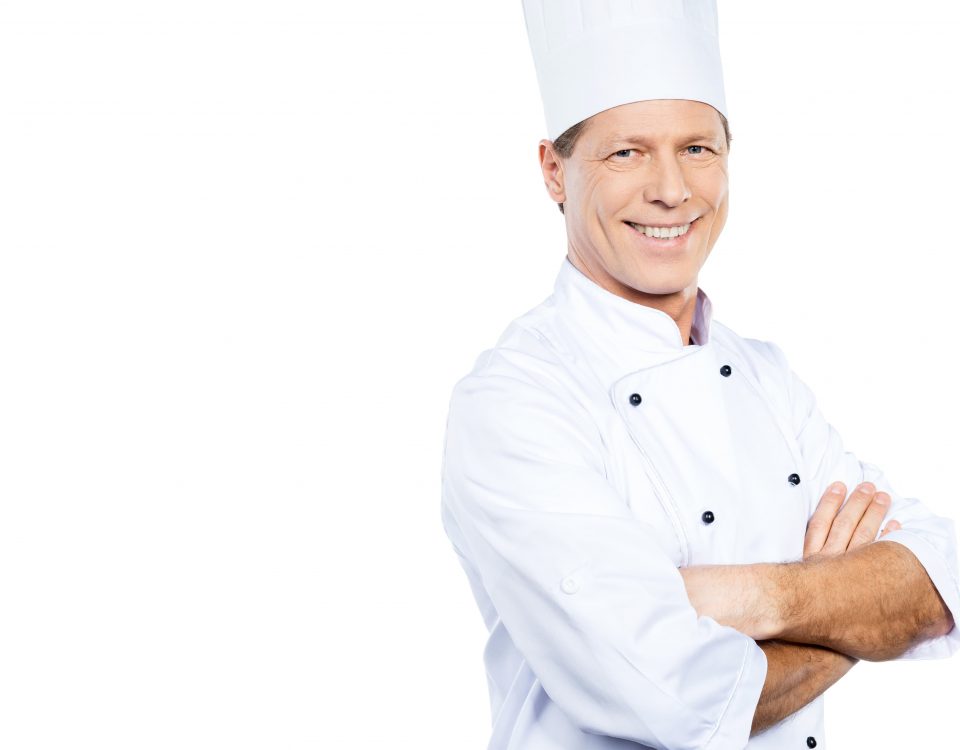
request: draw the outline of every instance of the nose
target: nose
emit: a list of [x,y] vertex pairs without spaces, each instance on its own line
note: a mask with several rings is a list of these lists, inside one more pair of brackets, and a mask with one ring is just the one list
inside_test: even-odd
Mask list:
[[644,197],[646,201],[652,203],[659,202],[668,207],[676,207],[692,196],[684,179],[683,171],[676,159],[667,158],[653,160],[651,178],[644,190]]

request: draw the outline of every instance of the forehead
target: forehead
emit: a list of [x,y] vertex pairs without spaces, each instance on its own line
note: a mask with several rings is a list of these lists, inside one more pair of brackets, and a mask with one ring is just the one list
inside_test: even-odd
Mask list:
[[713,141],[724,138],[724,130],[720,116],[716,109],[702,102],[687,100],[649,100],[617,106],[599,113],[590,118],[584,134],[594,143],[628,142],[649,145],[667,141],[704,139]]

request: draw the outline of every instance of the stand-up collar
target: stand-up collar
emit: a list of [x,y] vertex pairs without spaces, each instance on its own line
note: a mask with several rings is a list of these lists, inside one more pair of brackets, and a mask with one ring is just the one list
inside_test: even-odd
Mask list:
[[691,330],[692,345],[683,345],[679,328],[673,318],[661,310],[630,301],[605,289],[584,274],[565,256],[554,285],[554,301],[566,324],[579,333],[578,337],[591,350],[590,357],[602,357],[604,374],[610,383],[628,373],[693,352],[709,343],[712,304],[705,292],[698,287],[696,309]]

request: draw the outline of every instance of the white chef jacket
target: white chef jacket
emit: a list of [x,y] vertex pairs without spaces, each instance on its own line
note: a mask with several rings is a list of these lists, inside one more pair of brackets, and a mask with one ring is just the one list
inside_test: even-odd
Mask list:
[[[956,620],[960,615],[954,522],[897,493],[875,465],[857,460],[820,413],[810,390],[792,371],[774,343],[742,337],[713,319],[710,299],[699,289],[691,345],[684,345],[675,321],[662,311],[629,301],[598,286],[564,257],[552,295],[514,321],[455,386],[450,400],[442,463],[441,521],[465,572],[490,635],[483,653],[493,717],[488,750],[588,750],[634,748],[733,750],[824,748],[823,695],[753,739],[748,735],[767,670],[766,655],[752,638],[695,611],[688,598],[678,566],[801,560],[807,523],[828,484],[841,479],[849,490],[868,479],[893,498],[887,515],[903,525],[880,540],[904,544],[918,557]],[[960,645],[960,628],[922,643],[898,658],[923,659],[949,657]]]

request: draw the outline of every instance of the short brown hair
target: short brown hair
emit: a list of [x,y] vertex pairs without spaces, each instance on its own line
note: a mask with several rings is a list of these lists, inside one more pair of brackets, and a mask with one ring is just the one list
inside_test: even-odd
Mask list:
[[[574,149],[577,140],[579,136],[589,119],[588,118],[577,123],[566,130],[557,137],[553,144],[555,150],[561,158],[566,159],[570,157]],[[729,149],[732,139],[727,118],[723,114],[718,111],[723,126],[727,148]],[[561,213],[564,213],[563,203],[559,203],[558,206]]]

